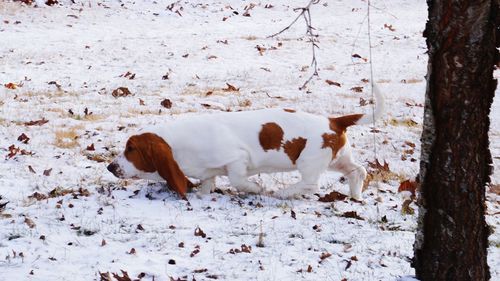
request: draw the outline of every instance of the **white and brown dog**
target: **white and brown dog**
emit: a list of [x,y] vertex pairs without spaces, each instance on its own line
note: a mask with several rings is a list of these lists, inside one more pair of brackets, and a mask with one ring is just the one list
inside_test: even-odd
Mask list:
[[384,110],[384,97],[375,86],[374,91],[377,105],[374,114],[357,114],[331,118],[285,109],[272,109],[191,116],[145,129],[128,139],[125,150],[106,168],[119,178],[139,178],[157,180],[166,179],[168,186],[184,198],[190,182],[185,176],[201,180],[201,194],[207,194],[215,188],[215,176],[228,176],[231,185],[239,190],[250,193],[261,193],[263,188],[253,182],[248,181],[248,177],[260,173],[268,173],[298,170],[301,175],[301,181],[275,193],[279,198],[288,198],[317,192],[319,176],[327,169],[341,172],[348,179],[351,197],[360,200],[363,182],[366,176],[366,169],[353,161],[346,134],[346,128],[352,125],[370,124],[382,115]]

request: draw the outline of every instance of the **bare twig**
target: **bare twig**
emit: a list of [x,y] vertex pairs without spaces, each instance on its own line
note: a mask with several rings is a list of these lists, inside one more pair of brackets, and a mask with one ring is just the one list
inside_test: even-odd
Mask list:
[[301,11],[297,17],[287,26],[278,32],[271,35],[266,38],[272,38],[277,36],[281,34],[287,30],[296,23],[299,18],[303,17],[307,27],[306,31],[306,35],[309,37],[307,41],[311,43],[312,51],[312,57],[311,66],[313,66],[314,70],[312,74],[304,83],[299,89],[300,90],[305,89],[307,84],[311,81],[314,76],[319,76],[317,65],[316,52],[316,48],[320,49],[319,48],[317,39],[318,35],[314,32],[315,28],[312,25],[312,19],[311,15],[310,10],[311,5],[318,4],[321,0],[310,0],[306,7],[292,9],[295,11]]

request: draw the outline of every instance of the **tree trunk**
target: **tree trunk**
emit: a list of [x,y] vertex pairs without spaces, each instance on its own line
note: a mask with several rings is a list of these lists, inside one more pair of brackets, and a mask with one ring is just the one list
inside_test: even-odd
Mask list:
[[495,47],[495,38],[498,31],[498,0],[428,0],[429,18],[424,35],[427,39],[429,55],[426,96],[422,140],[422,153],[419,178],[421,185],[419,226],[414,247],[415,253],[413,264],[418,279],[431,281],[450,280],[488,280],[490,276],[487,262],[488,228],[485,221],[485,187],[489,183],[492,166],[488,135],[489,125],[489,113],[497,83],[493,76],[493,72],[497,51]]

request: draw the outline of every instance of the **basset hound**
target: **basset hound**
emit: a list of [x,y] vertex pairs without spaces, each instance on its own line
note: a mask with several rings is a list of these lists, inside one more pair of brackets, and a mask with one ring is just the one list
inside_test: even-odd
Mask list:
[[326,117],[288,109],[265,109],[252,111],[230,112],[182,117],[174,121],[145,128],[128,139],[124,151],[106,168],[118,178],[138,178],[156,180],[166,180],[169,187],[184,198],[188,188],[191,184],[187,177],[201,180],[200,194],[207,194],[215,189],[215,176],[227,176],[232,186],[241,191],[249,193],[261,193],[264,189],[257,184],[248,180],[249,176],[261,173],[268,173],[298,170],[301,175],[301,181],[275,193],[278,198],[289,198],[318,192],[318,181],[321,174],[328,169],[341,172],[348,179],[351,197],[358,200],[362,198],[362,185],[367,173],[363,167],[353,161],[345,129],[352,125],[371,124],[384,114],[384,98],[379,89],[374,85],[376,107],[373,114],[356,114],[337,117]]

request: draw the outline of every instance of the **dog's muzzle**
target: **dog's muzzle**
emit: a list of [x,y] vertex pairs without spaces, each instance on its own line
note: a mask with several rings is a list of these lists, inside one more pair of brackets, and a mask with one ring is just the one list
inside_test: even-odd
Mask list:
[[119,178],[123,177],[122,176],[122,173],[120,168],[119,165],[113,162],[107,166],[107,170],[113,174],[115,176]]

